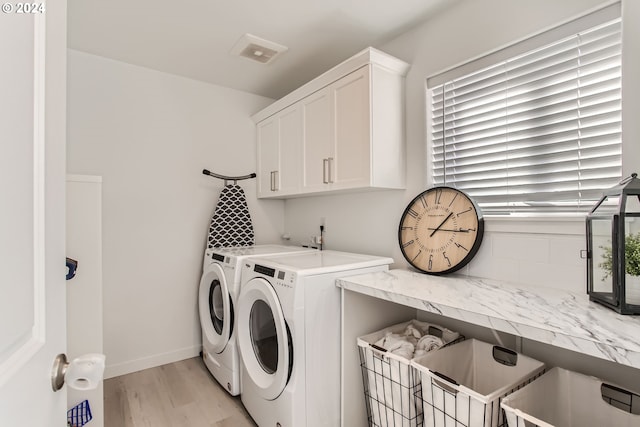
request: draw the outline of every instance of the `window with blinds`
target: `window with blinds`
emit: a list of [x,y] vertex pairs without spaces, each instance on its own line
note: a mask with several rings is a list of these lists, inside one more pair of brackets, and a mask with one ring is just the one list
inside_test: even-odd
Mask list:
[[602,190],[617,184],[621,177],[621,24],[618,11],[618,19],[609,20],[527,51],[485,66],[492,56],[482,58],[484,67],[447,79],[429,89],[431,121],[431,173],[434,185],[448,185],[464,191],[474,198],[485,212],[522,212],[587,211],[601,195]]

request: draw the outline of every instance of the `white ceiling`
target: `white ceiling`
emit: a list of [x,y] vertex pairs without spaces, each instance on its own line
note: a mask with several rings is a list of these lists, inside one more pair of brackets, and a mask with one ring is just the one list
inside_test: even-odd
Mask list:
[[[445,5],[449,5],[455,0],[165,0],[68,0],[68,43],[70,48],[117,60],[277,99],[368,46],[377,46],[391,39],[426,19]],[[270,64],[263,64],[230,54],[232,47],[245,32],[286,46],[290,49]]]

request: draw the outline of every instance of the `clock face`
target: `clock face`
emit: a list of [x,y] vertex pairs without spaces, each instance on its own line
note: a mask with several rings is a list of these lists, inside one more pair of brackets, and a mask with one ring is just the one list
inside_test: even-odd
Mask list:
[[482,240],[484,226],[482,216],[479,209],[475,204],[465,193],[450,187],[436,187],[425,191],[412,200],[403,213],[399,228],[399,242],[403,255],[412,266],[426,273],[435,274],[441,274],[456,271],[468,263],[476,253]]

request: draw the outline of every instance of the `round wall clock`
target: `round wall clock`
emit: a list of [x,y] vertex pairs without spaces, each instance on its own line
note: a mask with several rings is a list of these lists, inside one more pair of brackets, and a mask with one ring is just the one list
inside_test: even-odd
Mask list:
[[484,225],[481,211],[471,198],[461,191],[450,187],[434,187],[421,193],[410,202],[401,217],[398,234],[401,251],[406,260],[414,267],[423,272],[436,275],[453,272],[461,268],[471,260],[479,248],[483,237]]

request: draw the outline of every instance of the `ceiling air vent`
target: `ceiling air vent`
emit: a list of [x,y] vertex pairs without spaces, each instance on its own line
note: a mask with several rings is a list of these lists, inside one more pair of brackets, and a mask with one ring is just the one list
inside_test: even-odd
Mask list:
[[245,34],[235,44],[231,51],[232,54],[247,58],[265,64],[273,62],[280,54],[288,50],[287,47],[258,37],[250,34]]

